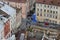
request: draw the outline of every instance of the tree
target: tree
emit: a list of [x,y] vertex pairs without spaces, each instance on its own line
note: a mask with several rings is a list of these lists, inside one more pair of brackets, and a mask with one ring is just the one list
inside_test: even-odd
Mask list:
[[32,29],[34,28],[29,28],[26,30],[32,32],[33,30]]

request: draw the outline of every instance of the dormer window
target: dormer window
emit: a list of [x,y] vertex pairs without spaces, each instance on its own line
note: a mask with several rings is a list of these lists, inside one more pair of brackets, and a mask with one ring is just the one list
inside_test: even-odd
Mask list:
[[60,2],[57,3],[60,4]]
[[47,2],[44,0],[43,0],[43,2]]
[[53,1],[50,2],[53,4]]

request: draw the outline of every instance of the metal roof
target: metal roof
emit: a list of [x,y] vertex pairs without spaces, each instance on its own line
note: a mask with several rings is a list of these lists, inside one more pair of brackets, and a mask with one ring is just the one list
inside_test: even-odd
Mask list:
[[2,8],[1,6],[1,10],[5,12],[6,13],[11,16],[15,14],[16,14],[16,10],[8,5],[5,4]]

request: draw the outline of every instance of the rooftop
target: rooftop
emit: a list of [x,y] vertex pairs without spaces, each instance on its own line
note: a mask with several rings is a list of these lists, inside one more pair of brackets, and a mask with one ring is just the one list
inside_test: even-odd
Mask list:
[[24,3],[28,0],[5,0],[7,1],[14,2],[20,3]]
[[60,25],[51,23],[48,24],[50,25],[45,25],[45,22],[37,22],[35,25],[46,28],[57,29],[55,30],[60,30]]
[[11,16],[15,14],[16,14],[16,10],[8,5],[5,4],[2,8],[1,6],[1,10]]
[[1,15],[6,18],[9,18],[9,15],[3,11],[1,9],[0,11],[0,15]]
[[52,5],[60,6],[60,0],[36,0],[37,3],[45,4]]

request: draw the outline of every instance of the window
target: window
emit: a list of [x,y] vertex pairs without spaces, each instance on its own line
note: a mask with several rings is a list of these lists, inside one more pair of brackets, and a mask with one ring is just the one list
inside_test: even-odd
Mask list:
[[39,13],[37,13],[37,16],[39,16]]
[[52,23],[56,22],[54,21],[53,19]]
[[39,8],[37,8],[37,11],[39,11]]
[[42,13],[39,15],[42,16]]
[[57,10],[56,13],[58,13]]
[[50,14],[47,14],[47,18],[49,15]]
[[53,17],[54,19],[54,14]]
[[9,1],[7,4],[9,5]]
[[53,3],[53,1],[50,2]]
[[9,33],[9,38],[11,36]]
[[58,21],[53,22],[56,24],[57,22]]
[[12,24],[12,21],[11,22]]
[[45,14],[45,17],[47,17],[47,14]]
[[50,15],[50,19],[52,16],[53,15]]
[[46,7],[46,5],[43,6]]
[[52,10],[49,12],[52,13]]
[[51,23],[51,20],[48,21]]
[[58,9],[58,7],[55,8]]
[[46,12],[46,9],[44,9],[44,12]]
[[47,2],[44,0],[43,0],[43,2]]
[[53,11],[53,14],[55,14],[55,11]]
[[49,12],[49,10],[46,11]]
[[55,5],[54,8],[55,10]]
[[60,4],[60,2],[57,3]]
[[49,9],[49,4],[48,7]]
[[42,9],[39,10],[42,11]]
[[52,7],[53,6],[49,7],[52,8]]
[[57,16],[54,17],[57,19]]
[[39,6],[39,4],[36,5]]
[[42,7],[42,4],[39,5]]
[[46,14],[43,15],[46,16]]

